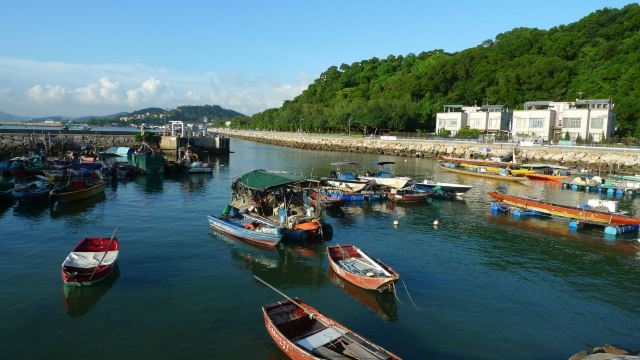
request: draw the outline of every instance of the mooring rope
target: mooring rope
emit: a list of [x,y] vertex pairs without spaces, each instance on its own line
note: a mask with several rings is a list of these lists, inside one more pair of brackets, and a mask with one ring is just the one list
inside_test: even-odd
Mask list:
[[409,292],[405,282],[403,281],[402,280],[403,285],[408,296],[415,309],[421,311],[421,309],[416,305],[411,296]]

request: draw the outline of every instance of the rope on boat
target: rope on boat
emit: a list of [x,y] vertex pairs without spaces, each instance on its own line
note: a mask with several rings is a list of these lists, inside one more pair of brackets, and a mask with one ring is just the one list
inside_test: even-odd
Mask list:
[[403,281],[402,280],[403,285],[408,296],[415,309],[421,311],[421,309],[416,305],[411,296],[409,292],[405,282]]
[[297,301],[287,295],[268,283],[267,282],[256,275],[254,275],[254,278],[262,283],[279,294],[287,299],[300,308],[312,318],[315,316],[315,313],[309,311],[304,307]]

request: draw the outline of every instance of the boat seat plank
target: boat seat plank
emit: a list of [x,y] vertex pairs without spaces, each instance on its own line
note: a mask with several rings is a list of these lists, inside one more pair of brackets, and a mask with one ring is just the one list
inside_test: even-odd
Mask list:
[[349,333],[344,334],[344,338],[350,340],[349,342],[344,344],[345,349],[349,351],[355,357],[359,359],[375,359],[386,360],[391,359],[391,356],[385,352],[383,352],[376,348],[368,344],[361,342],[363,341]]
[[346,333],[342,330],[334,327],[328,327],[316,333],[296,341],[296,344],[305,348],[311,351],[340,337]]
[[363,276],[374,277],[381,277],[386,275],[384,274],[374,267],[362,261],[358,261],[352,258],[347,259],[338,260],[339,265],[348,271],[352,273],[358,274]]
[[321,346],[317,348],[312,351],[322,356],[323,358],[333,360],[351,360],[351,358],[349,357],[344,356],[324,346]]
[[[113,263],[117,260],[118,255],[118,251],[108,251],[105,257],[105,252],[71,252],[64,261],[63,266],[78,268],[90,268],[98,266],[99,262],[102,265],[109,265]],[[102,263],[99,261],[102,260]]]

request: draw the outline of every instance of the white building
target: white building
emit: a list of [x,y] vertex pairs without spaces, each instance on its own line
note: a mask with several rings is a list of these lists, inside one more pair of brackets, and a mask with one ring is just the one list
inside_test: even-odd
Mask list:
[[456,134],[460,129],[467,126],[467,113],[463,111],[464,105],[444,105],[444,112],[437,113],[436,118],[436,133],[443,129],[450,132],[452,136]]
[[556,138],[561,139],[568,133],[571,140],[581,139],[586,141],[590,135],[594,142],[601,142],[603,137],[607,137],[612,135],[615,128],[615,114],[612,110],[613,104],[610,99],[578,100],[574,102],[530,101],[524,104],[525,110],[516,110],[513,114],[512,136],[514,140],[538,140],[548,141]]
[[436,127],[436,131],[443,129],[450,131],[451,135],[455,135],[461,128],[468,126],[469,128],[479,130],[483,132],[491,132],[508,131],[509,127],[509,122],[511,117],[506,106],[500,105],[486,105],[481,107],[475,106],[451,105],[444,105],[444,112],[438,113],[436,117],[437,122]]

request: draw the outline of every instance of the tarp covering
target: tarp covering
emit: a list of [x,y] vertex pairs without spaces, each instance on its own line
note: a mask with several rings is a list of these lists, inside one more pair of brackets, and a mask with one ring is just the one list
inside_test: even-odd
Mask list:
[[[118,255],[118,251],[108,251],[106,256],[104,252],[71,252],[64,261],[63,266],[66,266],[78,268],[92,268],[98,266],[98,264],[103,265],[109,265],[113,263],[117,260]],[[101,259],[103,261],[100,263]]]
[[285,173],[276,173],[260,169],[261,170],[254,170],[238,176],[235,180],[238,183],[250,189],[259,190],[263,190],[288,184],[300,182],[306,179],[303,177]]

